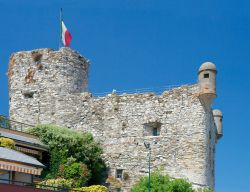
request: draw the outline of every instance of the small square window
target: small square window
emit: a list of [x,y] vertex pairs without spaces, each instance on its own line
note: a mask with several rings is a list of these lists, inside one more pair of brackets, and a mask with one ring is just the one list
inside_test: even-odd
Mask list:
[[116,172],[116,178],[122,179],[123,170],[121,169],[117,169]]
[[204,76],[204,78],[209,78],[209,73],[205,73]]
[[33,98],[34,96],[34,92],[24,92],[23,94],[24,98]]
[[157,122],[152,122],[144,124],[144,136],[160,136],[161,123]]

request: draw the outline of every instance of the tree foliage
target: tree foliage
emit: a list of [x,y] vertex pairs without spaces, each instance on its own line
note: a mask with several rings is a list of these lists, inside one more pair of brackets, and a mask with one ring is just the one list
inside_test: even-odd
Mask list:
[[72,158],[68,158],[66,163],[64,164],[60,164],[59,167],[58,172],[58,176],[62,177],[66,179],[72,179],[76,182],[74,182],[74,186],[77,187],[85,186],[87,182],[91,175],[90,176],[90,172],[88,168],[85,164],[77,162],[76,163],[76,159]]
[[48,179],[53,179],[58,177],[69,178],[74,178],[74,186],[78,187],[83,186],[88,183],[97,183],[102,173],[105,168],[105,166],[101,157],[102,150],[99,144],[94,141],[93,136],[89,133],[82,133],[71,130],[67,128],[50,125],[39,125],[27,131],[32,134],[37,135],[43,143],[49,146],[50,160],[50,166],[49,171],[45,172],[44,177]]
[[[155,171],[151,174],[150,181],[150,191],[153,192],[163,192],[161,191],[168,192],[198,192],[192,188],[192,184],[189,182],[183,179],[173,179],[166,175],[161,174],[160,171]],[[147,192],[148,190],[148,177],[146,176],[144,177],[142,177],[139,182],[135,185],[133,187],[131,190],[131,192]],[[200,189],[199,192],[212,192],[211,190],[207,189]]]

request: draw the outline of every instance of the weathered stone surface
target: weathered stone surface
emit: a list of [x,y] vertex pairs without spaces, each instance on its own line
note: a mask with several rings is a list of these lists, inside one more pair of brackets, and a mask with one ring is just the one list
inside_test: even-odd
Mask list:
[[[58,51],[53,51],[49,49],[43,49],[27,52],[19,52],[11,56],[9,67],[10,118],[14,120],[31,124],[44,123],[50,123],[65,126],[75,130],[91,132],[102,145],[104,150],[104,159],[110,169],[109,174],[115,177],[117,169],[121,169],[130,177],[122,180],[123,190],[127,192],[140,176],[148,173],[148,151],[144,145],[144,141],[150,142],[152,150],[151,168],[161,168],[172,177],[179,178],[186,178],[197,186],[207,186],[214,187],[214,167],[216,136],[216,128],[210,106],[205,106],[206,100],[199,96],[199,85],[185,86],[164,92],[160,95],[155,95],[151,93],[139,94],[126,94],[120,95],[112,94],[102,97],[94,97],[89,93],[83,91],[87,89],[87,77],[89,65],[85,58],[68,48],[63,48]],[[150,129],[144,130],[145,125],[159,125],[160,136],[150,136]]]

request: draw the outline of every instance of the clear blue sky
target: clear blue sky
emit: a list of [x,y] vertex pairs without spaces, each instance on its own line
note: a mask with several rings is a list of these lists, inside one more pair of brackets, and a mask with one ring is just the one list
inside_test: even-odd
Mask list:
[[250,80],[249,76],[250,64],[250,1],[237,0],[191,0],[187,1],[173,0],[72,0],[65,1],[49,0],[38,1],[29,0],[0,0],[0,15],[1,21],[0,44],[0,80],[1,84],[0,103],[0,113],[8,116],[8,87],[6,74],[8,66],[8,60],[12,52],[47,47],[57,49],[59,36],[59,10],[61,6],[64,10],[64,22],[73,35],[72,47],[91,60],[90,83],[91,92],[99,92],[110,91],[114,88],[119,90],[161,86],[186,83],[195,83],[197,79],[197,70],[202,62],[209,61],[216,63],[218,71],[217,87],[218,97],[213,104],[214,108],[220,108],[224,115],[224,137],[217,143],[216,176],[216,191],[221,192],[250,192],[250,128],[249,124],[250,116]]

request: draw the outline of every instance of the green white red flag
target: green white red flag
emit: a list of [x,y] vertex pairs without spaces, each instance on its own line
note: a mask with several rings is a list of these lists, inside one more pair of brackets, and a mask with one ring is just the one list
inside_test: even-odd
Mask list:
[[72,37],[69,31],[62,20],[61,21],[61,38],[63,43],[65,47],[69,47],[70,43],[72,39]]

